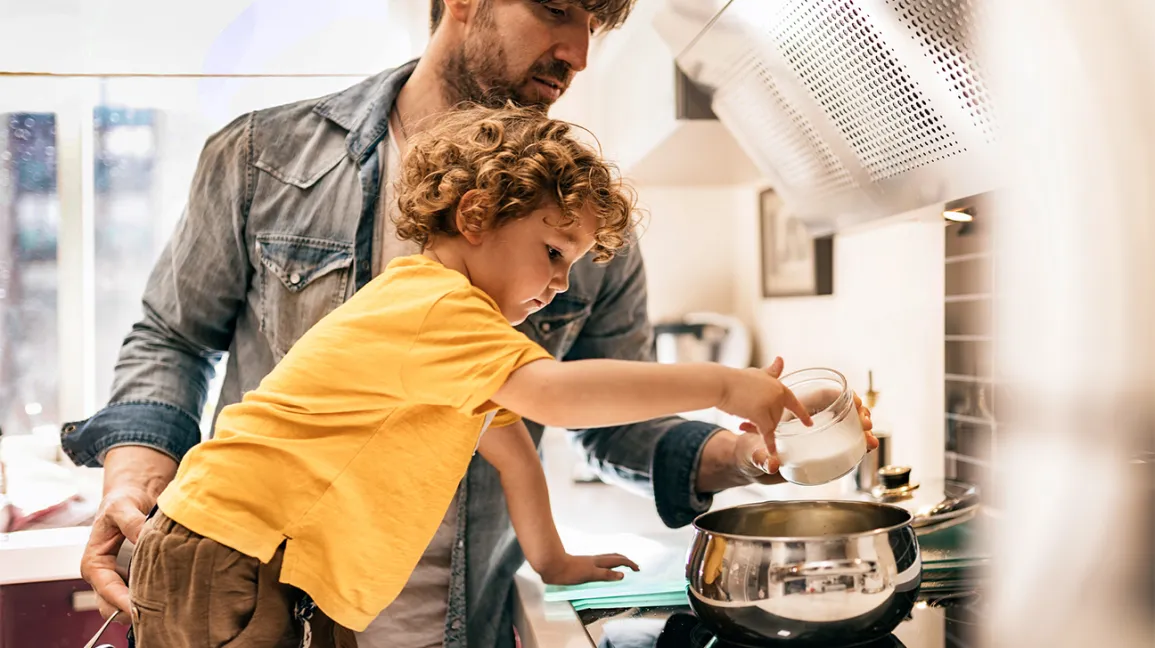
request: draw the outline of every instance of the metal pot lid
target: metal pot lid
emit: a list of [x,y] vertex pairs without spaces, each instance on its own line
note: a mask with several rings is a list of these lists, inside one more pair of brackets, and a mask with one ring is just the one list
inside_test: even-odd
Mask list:
[[920,482],[912,481],[910,466],[884,466],[878,470],[880,482],[865,498],[901,507],[912,513],[914,517],[913,526],[918,527],[942,524],[946,521],[973,515],[979,504],[979,489],[976,485],[954,480],[939,479]]

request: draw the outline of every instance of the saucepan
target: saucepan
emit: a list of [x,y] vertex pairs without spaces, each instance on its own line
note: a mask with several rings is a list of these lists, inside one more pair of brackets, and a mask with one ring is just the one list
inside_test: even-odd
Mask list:
[[921,557],[910,511],[888,504],[848,501],[783,501],[760,503],[717,510],[699,516],[694,523],[695,533],[688,559],[689,601],[696,614],[723,639],[736,645],[763,646],[769,642],[795,646],[851,645],[873,641],[888,635],[909,615],[917,598],[922,572]]

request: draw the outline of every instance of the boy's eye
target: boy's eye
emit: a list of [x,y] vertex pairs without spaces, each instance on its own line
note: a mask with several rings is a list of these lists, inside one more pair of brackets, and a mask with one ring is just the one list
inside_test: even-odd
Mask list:
[[553,260],[559,259],[562,257],[562,253],[557,249],[551,246],[546,245],[546,249],[550,259]]

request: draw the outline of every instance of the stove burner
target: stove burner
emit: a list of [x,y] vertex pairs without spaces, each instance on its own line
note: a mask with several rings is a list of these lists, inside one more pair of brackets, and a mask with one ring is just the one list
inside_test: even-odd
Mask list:
[[[817,648],[816,644],[799,642],[798,639],[755,643],[735,643],[720,638],[686,607],[648,608],[611,611],[588,611],[579,613],[588,630],[600,625],[598,633],[590,635],[598,638],[598,648]],[[975,624],[981,616],[981,596],[972,592],[928,594],[921,597],[912,613],[914,618],[933,613],[927,608],[944,608],[938,614],[946,614],[946,637],[931,644],[919,633],[912,633],[905,623],[893,633],[875,641],[834,645],[824,642],[820,648],[966,648],[973,645]]]
[[[671,616],[654,644],[654,648],[771,648],[801,645],[796,642],[780,642],[768,641],[755,644],[739,644],[720,639],[697,618],[691,614],[678,613]],[[835,646],[824,644],[822,648],[907,648],[892,634],[877,640],[863,643],[848,643]]]

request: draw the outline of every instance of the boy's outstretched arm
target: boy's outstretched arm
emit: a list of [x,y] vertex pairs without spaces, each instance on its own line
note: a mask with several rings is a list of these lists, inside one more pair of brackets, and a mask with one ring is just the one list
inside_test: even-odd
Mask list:
[[623,574],[613,569],[625,566],[637,571],[637,565],[622,555],[573,556],[566,552],[553,520],[546,481],[541,462],[525,424],[519,421],[512,425],[488,430],[482,437],[479,450],[483,457],[498,470],[516,535],[529,563],[546,583],[562,585],[622,579]]
[[561,362],[546,359],[529,363],[513,372],[491,400],[504,408],[541,424],[572,429],[626,424],[679,413],[715,407],[750,421],[765,438],[768,447],[773,448],[773,433],[784,411],[789,408],[806,426],[811,424],[809,413],[793,394],[778,381],[772,369],[735,369],[712,363],[662,364],[604,359],[596,359]]

